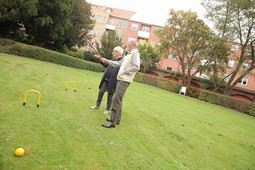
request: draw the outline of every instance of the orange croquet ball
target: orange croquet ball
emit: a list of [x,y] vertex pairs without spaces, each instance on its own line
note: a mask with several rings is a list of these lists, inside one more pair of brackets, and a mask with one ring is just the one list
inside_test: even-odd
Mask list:
[[18,156],[23,156],[25,152],[23,148],[17,148],[15,151],[15,155]]

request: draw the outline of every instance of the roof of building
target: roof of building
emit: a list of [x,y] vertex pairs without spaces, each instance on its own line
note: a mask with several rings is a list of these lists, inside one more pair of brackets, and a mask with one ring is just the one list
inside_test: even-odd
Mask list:
[[113,16],[120,18],[126,19],[130,19],[136,12],[125,10],[111,7],[99,5],[94,4],[90,4],[96,7],[97,8],[101,8],[102,10],[111,9],[111,11],[110,15]]

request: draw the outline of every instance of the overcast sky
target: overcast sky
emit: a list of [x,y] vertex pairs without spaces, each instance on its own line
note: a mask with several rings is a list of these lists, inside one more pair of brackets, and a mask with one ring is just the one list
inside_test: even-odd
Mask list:
[[111,7],[123,9],[132,11],[136,12],[136,13],[133,19],[142,22],[163,26],[169,17],[169,11],[171,8],[177,10],[183,10],[187,11],[190,10],[197,13],[199,17],[199,18],[203,19],[203,17],[205,13],[205,9],[200,5],[202,1],[203,0],[85,0],[88,2],[94,4],[101,5],[105,5]]

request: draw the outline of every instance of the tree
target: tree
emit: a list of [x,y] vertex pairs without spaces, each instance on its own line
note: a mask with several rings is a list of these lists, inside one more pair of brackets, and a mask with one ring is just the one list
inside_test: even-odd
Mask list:
[[97,46],[100,47],[101,45],[101,48],[99,50],[100,54],[105,58],[110,59],[112,59],[112,52],[113,48],[117,46],[121,46],[122,44],[122,42],[120,40],[116,39],[116,32],[114,31],[106,31],[108,32],[104,32],[103,36],[102,34],[101,44]]
[[73,45],[78,42],[78,36],[81,30],[81,29],[88,30],[92,29],[94,23],[91,17],[91,8],[90,4],[83,0],[64,0],[60,1],[40,0],[30,0],[26,1],[20,0],[13,1],[5,0],[0,2],[0,6],[1,16],[0,14],[1,32],[2,36],[7,37],[10,32],[15,32],[17,29],[17,24],[19,23],[23,24],[26,30],[26,34],[31,35],[38,42],[46,42],[51,44],[57,49],[61,48],[64,44]]
[[22,23],[29,18],[37,15],[37,8],[38,0],[25,0],[27,1],[21,0],[14,0],[16,1],[10,0],[1,0],[0,3],[0,25],[1,23],[0,32],[0,36],[8,38],[10,32],[15,32],[18,28],[18,23]]
[[[240,55],[233,53],[237,62],[235,69],[229,74],[229,79],[226,86],[224,90],[224,94],[230,94],[233,89],[239,81],[252,71],[255,67],[254,45],[255,37],[255,4],[254,0],[203,0],[202,4],[206,9],[207,13],[206,17],[215,25],[215,28],[220,37],[225,38],[229,41],[234,42],[238,42],[240,45]],[[243,64],[247,64],[249,65],[248,69],[242,69]]]
[[38,0],[38,14],[35,16],[31,17],[28,21],[24,23],[28,34],[32,35],[35,39],[36,41],[43,42],[51,43],[56,48],[60,48],[68,32],[71,28],[72,25],[71,20],[71,15],[73,7],[73,1],[69,0],[56,1],[46,0]]
[[145,72],[151,69],[151,68],[155,68],[156,64],[159,62],[160,58],[159,59],[159,54],[153,46],[147,42],[143,43],[139,43],[139,45],[138,46],[141,58],[143,70]]
[[65,39],[67,40],[66,43],[67,43],[69,47],[74,45],[75,44],[80,42],[78,38],[77,40],[77,35],[79,35],[81,30],[90,30],[92,29],[94,25],[94,21],[93,21],[91,16],[92,16],[91,8],[90,4],[83,0],[75,0],[72,12],[71,20],[72,26],[68,32],[68,37]]
[[[191,79],[197,72],[201,72],[206,66],[210,64],[210,60],[206,60],[206,63],[201,63],[201,59],[205,59],[208,40],[213,36],[208,26],[201,20],[197,18],[197,14],[193,12],[189,11],[185,12],[186,11],[180,11],[170,10],[169,18],[165,26],[156,33],[159,37],[161,43],[159,47],[160,51],[167,58],[169,54],[177,60],[181,66],[182,78],[183,84],[190,84]],[[192,73],[192,70],[195,68],[197,69]]]
[[214,89],[214,91],[216,91],[226,84],[224,80],[228,77],[224,74],[226,71],[226,65],[228,61],[229,52],[229,46],[227,42],[227,41],[222,38],[215,36],[210,39],[207,44],[208,46],[207,50],[206,51],[206,55],[209,56],[210,64],[204,69],[211,73],[210,76],[210,81],[212,82]]

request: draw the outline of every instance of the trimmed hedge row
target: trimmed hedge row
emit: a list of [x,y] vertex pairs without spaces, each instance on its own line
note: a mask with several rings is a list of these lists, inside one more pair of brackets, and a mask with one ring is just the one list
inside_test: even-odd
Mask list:
[[[210,103],[222,106],[228,108],[236,110],[250,115],[255,117],[255,102],[250,102],[239,99],[224,95],[216,93],[206,90],[189,86],[187,89],[186,95],[190,97],[194,98]],[[155,86],[166,90],[175,93],[179,93],[180,87],[181,89],[182,84],[178,82],[174,82],[170,80],[150,75],[138,72],[135,77],[135,81]]]
[[16,55],[20,56],[39,60],[53,63],[75,68],[80,69],[88,70],[96,72],[104,72],[105,68],[95,63],[87,61],[77,58],[64,54],[49,50],[42,48],[24,44],[16,42],[12,40],[4,39],[0,38],[0,52]]

